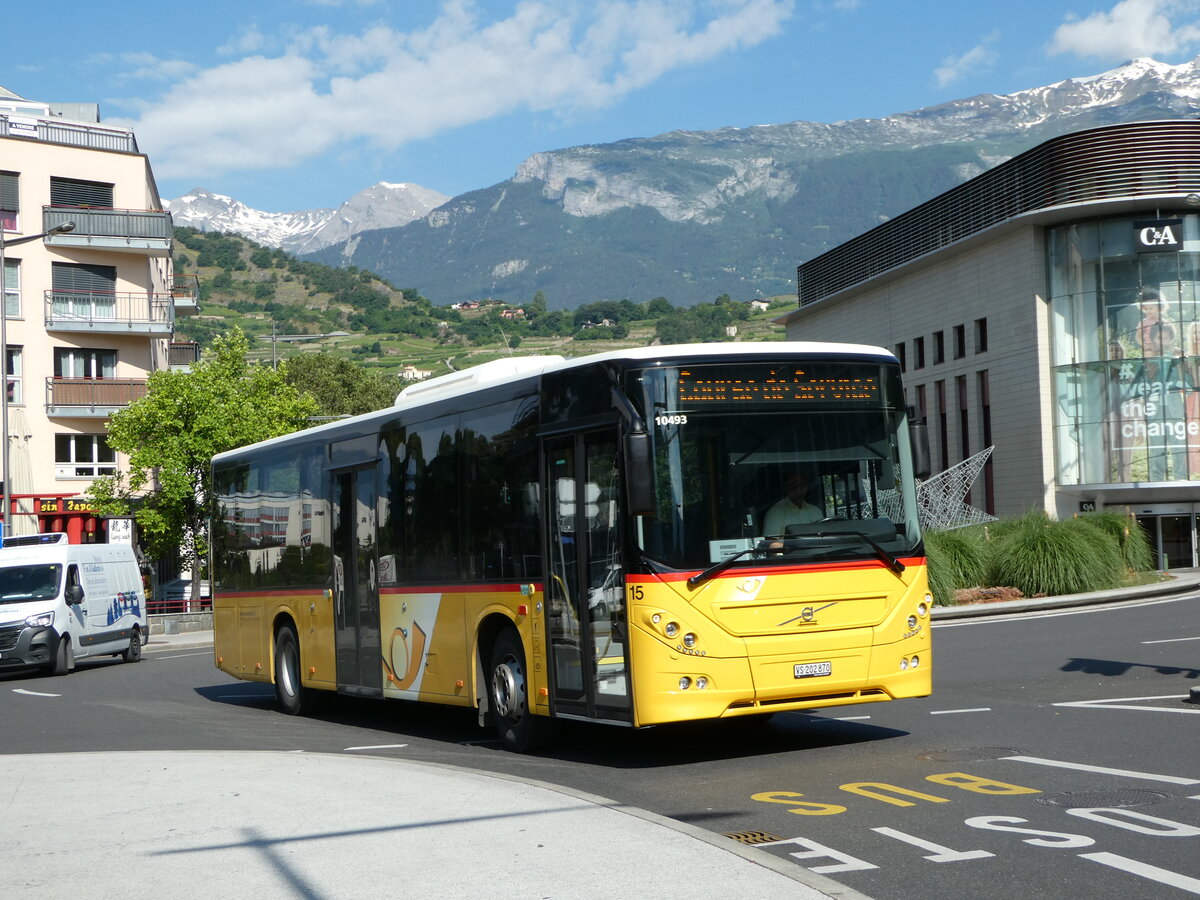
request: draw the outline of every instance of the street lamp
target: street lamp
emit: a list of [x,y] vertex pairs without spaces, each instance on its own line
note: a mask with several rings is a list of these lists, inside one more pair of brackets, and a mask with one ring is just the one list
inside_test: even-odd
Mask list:
[[[12,519],[10,515],[11,509],[10,474],[9,470],[10,454],[8,426],[9,386],[7,367],[8,356],[7,335],[7,285],[5,251],[7,247],[35,241],[52,235],[70,232],[76,227],[74,221],[67,221],[42,233],[9,239],[0,239],[0,370],[3,374],[3,387],[0,391],[0,511],[2,511],[4,531],[11,531]],[[0,541],[4,532],[0,531]]]

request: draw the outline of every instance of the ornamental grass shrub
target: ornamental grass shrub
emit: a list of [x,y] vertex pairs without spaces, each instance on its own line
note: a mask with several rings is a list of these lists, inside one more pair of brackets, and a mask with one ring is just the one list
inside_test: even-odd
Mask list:
[[936,604],[951,605],[954,601],[954,592],[958,589],[982,584],[988,569],[987,548],[982,528],[964,528],[945,531],[929,531],[924,534],[928,563],[928,575],[930,590]]
[[1121,548],[1126,568],[1131,572],[1147,572],[1157,568],[1154,550],[1146,533],[1133,517],[1114,510],[1105,510],[1083,514],[1080,518],[1100,528],[1114,537]]
[[1041,512],[1033,512],[1009,521],[989,541],[989,580],[992,585],[1016,587],[1027,596],[1072,594],[1117,587],[1123,583],[1127,570],[1124,553],[1116,536],[1081,517],[1056,522]]
[[1055,521],[1039,510],[981,526],[925,533],[930,589],[936,604],[953,605],[956,591],[969,588],[1015,588],[1025,596],[1070,594],[1120,587],[1131,573],[1154,570],[1154,556],[1144,531],[1129,516],[1116,512],[1089,513],[1069,520]]

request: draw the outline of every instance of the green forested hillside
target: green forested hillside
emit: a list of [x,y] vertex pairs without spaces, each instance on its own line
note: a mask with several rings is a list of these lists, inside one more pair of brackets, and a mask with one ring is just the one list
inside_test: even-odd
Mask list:
[[434,305],[416,288],[398,288],[372,273],[354,268],[340,269],[306,261],[233,235],[176,228],[175,271],[199,275],[200,314],[177,320],[177,340],[196,340],[204,346],[236,325],[252,340],[252,353],[260,359],[281,359],[297,353],[326,352],[398,374],[406,365],[436,375],[507,355],[552,354],[575,356],[661,341],[782,340],[784,330],[772,321],[795,305],[792,295],[775,298],[765,312],[725,295],[692,307],[678,307],[662,296],[638,303],[628,299],[590,303],[573,310],[553,309],[546,296],[537,291],[524,303],[485,302],[467,310]]

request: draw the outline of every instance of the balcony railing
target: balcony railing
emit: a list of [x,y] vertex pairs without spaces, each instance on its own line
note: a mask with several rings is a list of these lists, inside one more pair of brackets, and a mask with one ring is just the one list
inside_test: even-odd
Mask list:
[[173,332],[175,308],[173,294],[61,291],[51,289],[45,292],[45,323],[48,330],[77,332],[168,335]]
[[194,342],[170,342],[168,349],[168,363],[170,368],[188,368],[200,359],[201,355],[199,343]]
[[172,294],[176,315],[190,315],[199,312],[199,277],[195,274],[174,274],[172,285]]
[[146,395],[147,389],[147,379],[64,377],[46,378],[46,407],[48,416],[79,417],[108,417]]
[[34,124],[30,124],[26,116],[17,116],[18,122],[10,126],[9,115],[0,115],[0,137],[18,137],[35,138],[46,142],[93,149],[137,153],[138,149],[134,133],[127,130],[80,123],[68,123],[57,119],[49,120],[37,116]]
[[172,219],[169,210],[140,210],[55,206],[45,206],[43,210],[43,231],[48,231],[67,222],[74,222],[75,228],[69,232],[48,235],[45,239],[46,246],[95,249],[144,253],[153,256],[165,256],[170,252],[172,241]]

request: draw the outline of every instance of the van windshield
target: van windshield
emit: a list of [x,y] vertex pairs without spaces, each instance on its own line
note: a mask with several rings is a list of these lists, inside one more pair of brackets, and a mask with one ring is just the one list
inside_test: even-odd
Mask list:
[[58,596],[63,567],[59,564],[40,564],[4,567],[0,567],[0,601],[17,602],[35,600],[51,599]]

